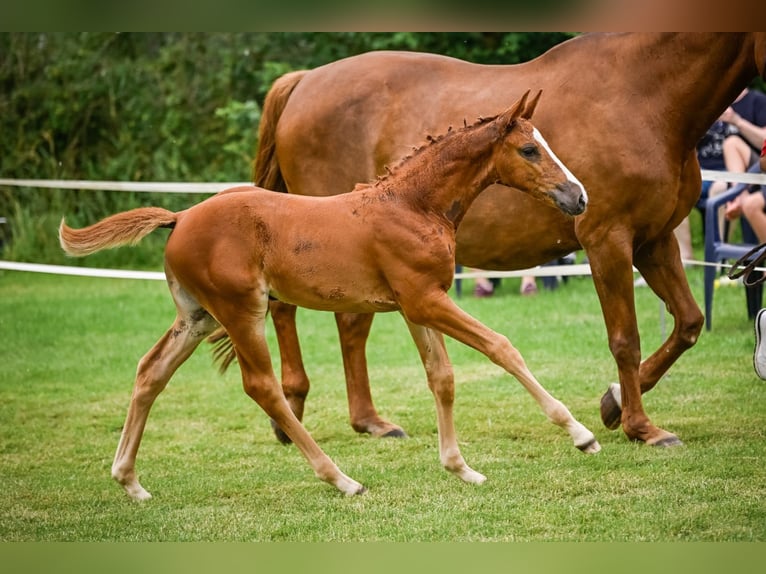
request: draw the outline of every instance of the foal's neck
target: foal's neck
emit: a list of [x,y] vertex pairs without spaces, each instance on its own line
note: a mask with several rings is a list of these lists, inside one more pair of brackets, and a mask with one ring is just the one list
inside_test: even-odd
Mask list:
[[473,201],[483,189],[498,179],[492,160],[494,147],[498,139],[496,126],[489,124],[472,126],[446,135],[430,144],[414,156],[401,164],[392,174],[388,188],[409,202],[414,209],[443,217],[456,228]]

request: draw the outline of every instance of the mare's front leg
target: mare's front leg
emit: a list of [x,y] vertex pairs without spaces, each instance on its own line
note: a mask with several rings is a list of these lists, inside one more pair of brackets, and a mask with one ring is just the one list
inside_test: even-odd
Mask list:
[[458,445],[453,416],[454,392],[454,376],[442,335],[434,330],[415,324],[407,320],[408,327],[417,347],[426,372],[429,387],[433,394],[436,404],[440,459],[444,468],[453,473],[466,482],[480,484],[485,481],[486,477],[470,468],[461,455]]
[[515,349],[507,338],[493,331],[458,307],[443,290],[436,289],[420,293],[410,301],[402,301],[402,310],[408,321],[429,327],[447,335],[481,352],[516,378],[537,402],[550,421],[566,430],[571,436],[576,447],[586,453],[595,453],[600,450],[600,446],[592,432],[574,418],[566,406],[547,392],[528,369],[520,353]]
[[[648,284],[666,305],[669,313],[674,319],[674,327],[667,340],[647,359],[640,364],[638,375],[640,393],[643,394],[652,389],[667,371],[684,352],[695,344],[703,327],[704,318],[691,292],[681,260],[677,242],[673,234],[668,234],[651,243],[644,245],[635,256],[635,264]],[[615,429],[623,420],[629,423],[636,418],[630,413],[624,417],[621,401],[621,388],[617,385],[612,385],[602,399],[602,418],[607,426]],[[649,444],[668,446],[683,444],[675,435],[663,431],[658,434],[658,438]],[[640,429],[626,429],[627,436],[635,435],[641,440]]]
[[599,297],[606,326],[610,350],[617,364],[619,375],[619,388],[611,388],[603,398],[601,407],[602,419],[609,428],[616,428],[614,409],[609,403],[621,403],[621,412],[618,420],[629,439],[659,446],[678,444],[678,439],[673,434],[653,425],[644,410],[641,396],[640,373],[641,351],[635,307],[632,265],[631,242],[622,238],[609,237],[593,243],[587,250],[592,271],[594,284]]
[[[150,410],[157,397],[162,391],[175,371],[192,353],[197,346],[218,326],[202,307],[190,307],[186,309],[179,308],[179,313],[173,325],[140,361],[137,370],[134,388],[126,418],[111,470],[112,476],[123,487],[130,498],[139,501],[151,498],[151,494],[141,486],[136,475],[135,464],[137,453]],[[176,287],[171,280],[171,290]]]
[[374,316],[373,314],[336,313],[335,317],[339,335],[343,360],[349,410],[350,420],[353,429],[360,433],[368,433],[376,437],[403,437],[407,436],[402,428],[380,417],[374,406],[371,394],[366,354],[366,346]]

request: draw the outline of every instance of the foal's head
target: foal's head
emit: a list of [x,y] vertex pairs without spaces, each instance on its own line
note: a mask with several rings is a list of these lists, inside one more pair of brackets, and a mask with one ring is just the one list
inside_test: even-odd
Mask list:
[[533,126],[530,120],[539,99],[541,91],[528,103],[528,90],[520,100],[494,120],[502,131],[494,157],[495,168],[499,177],[498,182],[528,193],[534,197],[557,207],[567,214],[576,215],[584,212],[588,200],[584,187],[553,152],[538,130]]

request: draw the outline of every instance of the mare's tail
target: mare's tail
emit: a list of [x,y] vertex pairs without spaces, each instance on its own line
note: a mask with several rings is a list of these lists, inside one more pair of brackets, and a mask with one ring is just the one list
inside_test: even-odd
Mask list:
[[252,178],[255,185],[273,191],[288,192],[275,153],[275,137],[277,125],[289,98],[295,88],[304,75],[309,71],[299,70],[282,75],[274,82],[266,96],[259,125],[259,137],[258,150],[254,160]]
[[[282,75],[273,83],[265,99],[259,126],[259,137],[258,150],[253,163],[252,179],[256,186],[277,192],[288,193],[276,156],[276,130],[279,120],[294,89],[308,70],[299,70]],[[214,345],[214,362],[219,364],[219,370],[222,374],[237,359],[233,344],[226,330],[220,326],[215,332],[208,337],[208,341]]]
[[116,214],[106,218],[90,226],[80,229],[74,229],[67,226],[62,218],[59,230],[59,238],[62,249],[70,256],[85,256],[101,250],[129,244],[134,245],[151,232],[160,227],[172,228],[175,224],[177,219],[177,214],[162,208],[152,207],[144,207]]

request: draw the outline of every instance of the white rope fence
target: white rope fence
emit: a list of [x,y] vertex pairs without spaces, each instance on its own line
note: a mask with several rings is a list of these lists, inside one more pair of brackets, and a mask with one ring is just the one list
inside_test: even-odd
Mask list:
[[[214,194],[229,188],[252,184],[248,182],[210,182],[198,183],[176,182],[136,182],[72,180],[14,179],[0,179],[0,186],[130,192],[165,193],[187,193]],[[31,272],[79,276],[152,280],[165,280],[164,272],[157,272],[92,268],[17,262],[0,260],[0,270]],[[591,274],[590,264],[551,265],[539,266],[527,269],[507,271],[475,271],[456,273],[454,279],[468,279],[480,277],[499,278],[528,276],[547,277],[583,276]],[[766,174],[746,173],[734,173],[722,171],[702,170],[702,179],[708,181],[721,181],[751,184],[766,184]],[[685,265],[727,267],[723,264],[693,260],[684,260]],[[2,223],[8,223],[1,216]]]
[[132,192],[170,193],[206,193],[213,194],[232,187],[247,185],[253,185],[249,182],[224,182],[216,183],[212,182],[200,183],[172,182],[130,182],[108,181],[72,180],[9,179],[0,179],[0,186],[28,187],[41,188],[89,190]]

